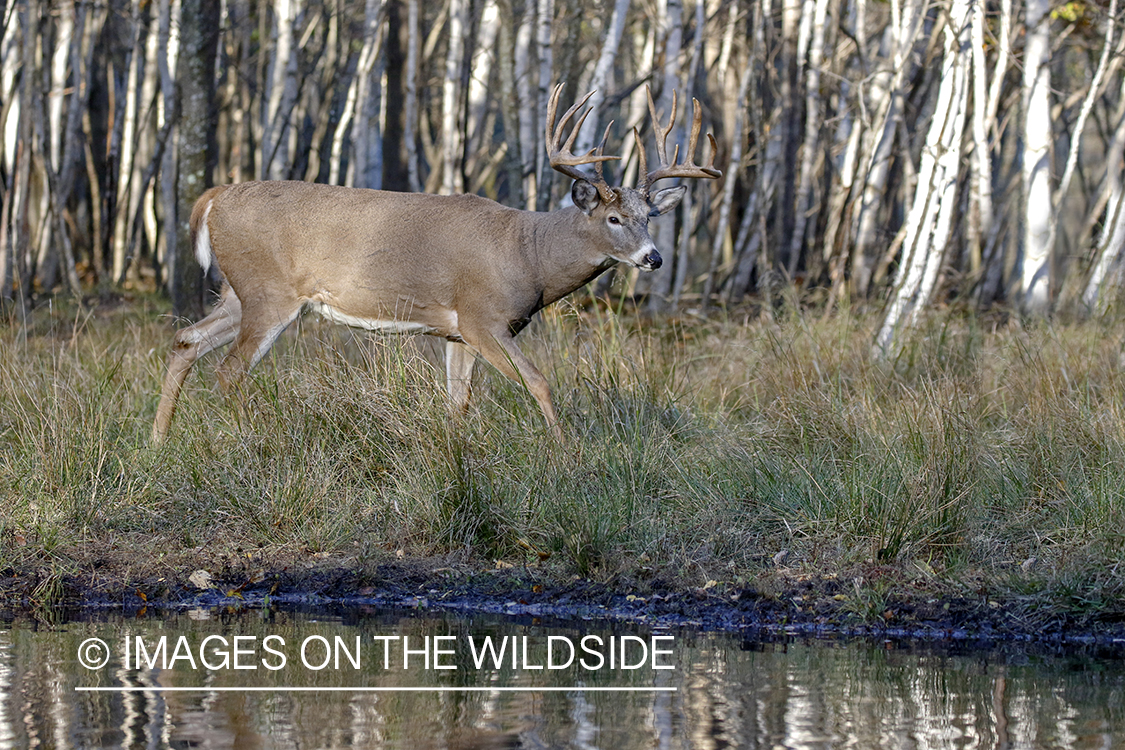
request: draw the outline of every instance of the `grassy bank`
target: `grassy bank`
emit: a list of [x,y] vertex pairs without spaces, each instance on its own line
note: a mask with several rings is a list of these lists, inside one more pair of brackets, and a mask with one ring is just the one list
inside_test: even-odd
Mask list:
[[1125,374],[1120,367],[1121,321],[1024,327],[1014,320],[938,313],[907,341],[896,363],[878,363],[868,351],[877,319],[846,314],[825,320],[811,313],[705,321],[687,318],[654,322],[560,307],[522,336],[522,346],[550,379],[569,445],[553,446],[531,397],[484,366],[478,368],[473,409],[461,419],[449,417],[440,384],[440,362],[429,339],[376,339],[306,318],[256,371],[238,399],[224,399],[213,387],[214,356],[204,360],[190,376],[168,444],[158,451],[147,443],[171,330],[162,302],[141,299],[119,306],[37,312],[29,328],[0,327],[0,578],[35,579],[34,599],[50,600],[66,576],[185,577],[196,567],[238,557],[263,565],[321,554],[359,568],[390,558],[440,556],[474,565],[529,564],[558,581],[578,576],[639,593],[656,586],[781,597],[799,580],[832,581],[835,605],[861,621],[887,618],[891,602],[967,595],[1014,613],[1032,628],[1062,620],[1093,626],[1125,618]]

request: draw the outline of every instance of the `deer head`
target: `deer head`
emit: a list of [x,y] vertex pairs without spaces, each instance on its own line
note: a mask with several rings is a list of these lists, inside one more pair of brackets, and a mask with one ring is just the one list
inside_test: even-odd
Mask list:
[[[671,161],[667,157],[666,140],[675,122],[677,104],[675,91],[668,125],[661,128],[650,91],[646,85],[649,108],[655,131],[659,168],[648,172],[644,145],[636,128],[632,130],[638,147],[640,181],[637,188],[610,187],[604,178],[602,164],[610,160],[620,160],[619,156],[605,155],[604,150],[613,121],[608,124],[599,145],[584,155],[577,155],[572,152],[573,143],[591,109],[587,109],[579,116],[564,144],[562,139],[568,124],[595,92],[590,92],[568,109],[556,126],[558,99],[565,84],[560,83],[555,87],[547,105],[546,141],[550,164],[557,171],[574,179],[570,194],[574,205],[593,221],[604,223],[609,249],[606,254],[612,259],[645,270],[654,270],[662,266],[662,259],[648,232],[649,219],[666,213],[677,207],[687,188],[678,186],[651,192],[652,185],[659,180],[676,177],[716,179],[722,173],[713,167],[717,144],[710,134],[711,154],[707,166],[696,166],[693,161],[702,122],[701,108],[697,100],[693,99],[693,121],[686,161],[680,165],[678,143]],[[594,167],[593,179],[575,167],[591,163]]]

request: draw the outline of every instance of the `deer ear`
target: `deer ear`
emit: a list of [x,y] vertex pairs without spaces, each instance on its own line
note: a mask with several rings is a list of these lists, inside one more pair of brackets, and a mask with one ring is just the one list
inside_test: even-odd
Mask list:
[[686,186],[677,186],[658,191],[650,203],[651,207],[650,216],[654,217],[662,215],[672,210],[679,204],[686,192]]
[[583,213],[589,216],[600,203],[600,199],[598,191],[589,181],[579,179],[575,181],[572,187],[571,194],[572,200],[575,206],[579,208]]

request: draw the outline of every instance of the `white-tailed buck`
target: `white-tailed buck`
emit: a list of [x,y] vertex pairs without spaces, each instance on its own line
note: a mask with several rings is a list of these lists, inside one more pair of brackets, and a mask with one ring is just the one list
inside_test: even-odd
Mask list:
[[[599,146],[583,156],[570,151],[589,109],[581,115],[563,143],[564,130],[591,93],[568,110],[555,128],[560,83],[549,101],[545,138],[552,168],[575,180],[571,190],[574,206],[543,213],[513,209],[476,195],[409,194],[298,182],[251,182],[211,188],[195,203],[190,225],[198,260],[205,269],[215,260],[225,278],[217,306],[205,319],[176,332],[152,434],[157,443],[166,437],[184,380],[197,359],[211,350],[234,342],[217,369],[220,383],[226,390],[260,360],[277,338],[307,306],[336,322],[377,331],[425,333],[446,338],[446,387],[454,405],[465,408],[476,354],[506,376],[527,386],[555,435],[561,436],[546,380],[513,341],[537,311],[578,289],[620,261],[647,271],[661,267],[661,258],[648,232],[649,219],[676,207],[687,188],[680,186],[649,193],[654,182],[670,177],[717,178],[714,137],[710,136],[711,158],[707,167],[692,163],[702,122],[700,107],[693,99],[693,122],[685,164],[678,164],[679,146],[669,162],[664,144],[675,118],[675,96],[668,126],[661,129],[649,94],[660,165],[649,173],[640,138],[634,128],[640,159],[638,188],[611,188],[602,177],[602,161],[621,158],[603,154],[609,126]],[[595,165],[593,179],[576,168],[583,164]]]

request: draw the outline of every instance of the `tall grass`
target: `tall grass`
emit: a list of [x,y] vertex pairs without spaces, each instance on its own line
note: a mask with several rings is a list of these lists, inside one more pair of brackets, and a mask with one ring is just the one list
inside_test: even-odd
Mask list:
[[30,328],[0,329],[0,569],[19,571],[48,565],[76,571],[124,562],[146,572],[193,554],[329,553],[367,562],[388,554],[459,555],[470,561],[543,562],[547,572],[598,578],[642,588],[658,581],[687,586],[714,580],[750,585],[785,571],[820,576],[862,576],[887,565],[951,590],[989,589],[1068,611],[1116,612],[1125,558],[1125,379],[1120,364],[1122,327],[1116,321],[1023,327],[1015,320],[937,313],[912,335],[894,363],[875,361],[869,349],[877,319],[845,313],[828,319],[793,309],[772,320],[755,318],[647,320],[563,307],[549,312],[520,338],[551,383],[568,444],[554,444],[527,392],[481,364],[469,413],[451,416],[442,391],[439,350],[428,339],[373,338],[306,318],[288,334],[236,394],[225,398],[213,388],[214,357],[203,360],[189,378],[169,440],[159,451],[147,443],[171,330],[155,302],[115,308],[38,312]]

